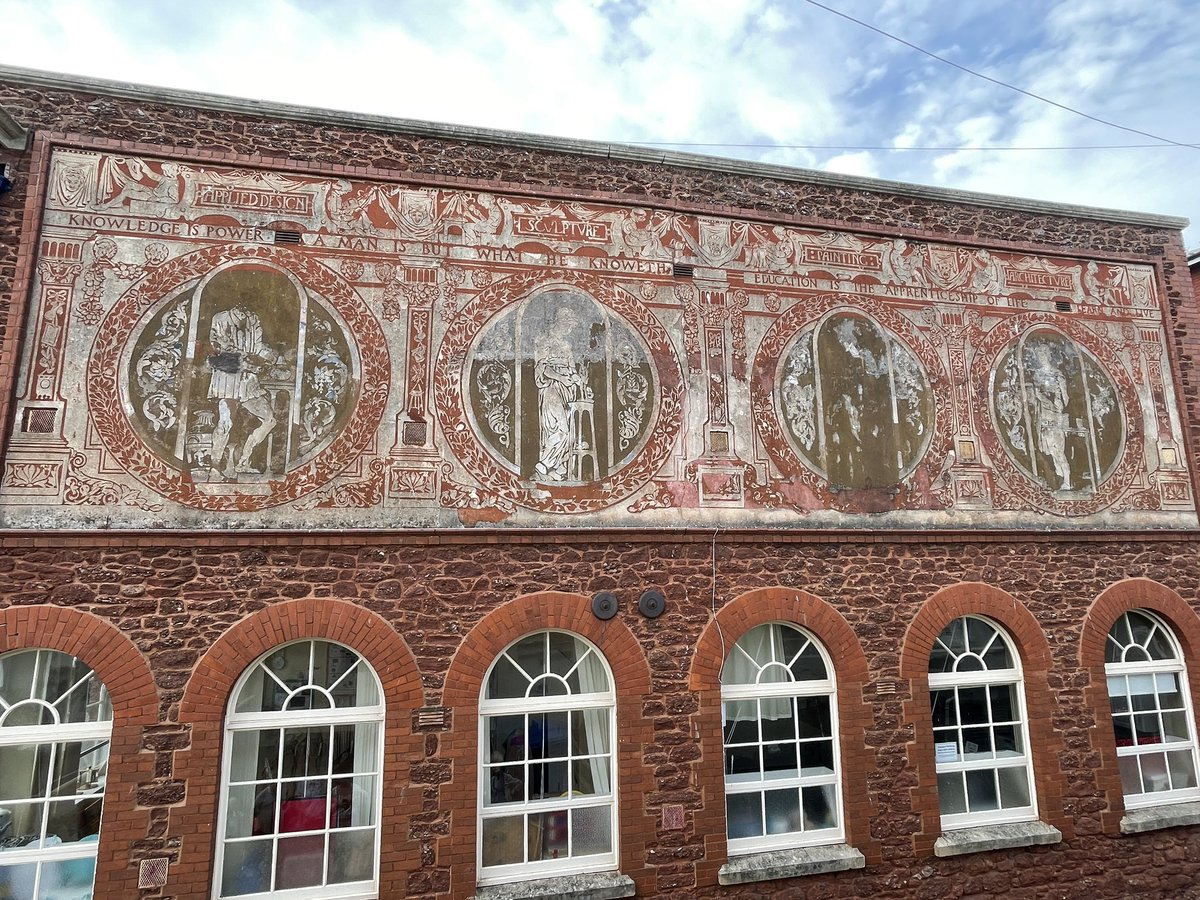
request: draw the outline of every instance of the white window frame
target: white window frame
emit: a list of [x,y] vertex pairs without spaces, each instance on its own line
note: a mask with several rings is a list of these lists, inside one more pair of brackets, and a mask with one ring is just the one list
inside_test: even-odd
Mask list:
[[[381,842],[384,725],[385,699],[378,675],[362,655],[343,644],[322,638],[307,638],[278,645],[264,654],[242,673],[230,694],[225,718],[221,776],[211,894],[214,900],[276,898],[281,900],[372,900],[378,896]],[[373,878],[369,880],[298,888],[284,888],[245,894],[222,894],[223,871],[226,843],[237,841],[226,838],[231,783],[240,784],[246,782],[232,782],[233,742],[235,733],[255,731],[281,731],[291,728],[320,727],[374,723],[377,727],[374,751],[376,761],[375,794],[373,800],[375,815],[373,848],[374,860]],[[279,650],[294,644],[312,644],[316,642],[332,644],[355,653],[361,671],[373,679],[378,700],[374,705],[334,708],[245,713],[235,711],[242,690],[260,667],[270,674],[263,662]],[[276,879],[276,855],[279,841],[284,834],[279,831],[279,798],[277,790],[274,840],[272,844],[271,879]],[[326,838],[323,861],[327,872],[329,853],[329,837],[339,831],[326,825],[321,831],[301,832],[297,834],[324,834]],[[309,682],[290,690],[292,695],[314,689],[312,682],[313,653],[310,648]],[[329,774],[314,779],[337,777]],[[283,783],[277,775],[276,784]]]
[[[54,773],[60,744],[94,741],[98,745],[111,742],[112,722],[111,708],[106,687],[89,665],[87,674],[76,681],[74,685],[52,702],[29,698],[8,705],[0,696],[0,720],[15,707],[38,704],[49,707],[57,721],[58,714],[53,705],[81,686],[89,678],[94,676],[101,687],[100,709],[106,712],[107,718],[92,722],[0,727],[0,758],[5,747],[32,744],[49,745],[48,773]],[[92,860],[94,889],[94,867],[99,844],[99,835],[96,841],[79,841],[46,847],[39,846],[44,838],[31,847],[0,851],[0,883],[4,882],[6,870],[20,865],[36,864],[33,897],[39,897],[46,893],[41,887],[44,864],[80,860]],[[37,653],[34,694],[36,695],[36,672],[43,665],[42,654],[54,654],[79,660],[67,653],[40,648],[28,650],[14,650],[9,653]],[[40,829],[43,836],[48,826],[44,814]],[[69,795],[53,799],[63,801],[72,799]],[[47,777],[47,792],[53,790]],[[102,796],[101,817],[106,797]],[[51,799],[48,794],[43,796],[43,801]],[[107,792],[107,777],[103,793]]]
[[[1123,792],[1125,807],[1131,809],[1150,807],[1200,799],[1200,755],[1198,751],[1195,721],[1189,683],[1182,651],[1173,631],[1161,617],[1147,609],[1140,608],[1125,613],[1114,622],[1106,637],[1106,651],[1115,644],[1121,647],[1124,656],[1132,646],[1147,646],[1135,642],[1128,644],[1117,642],[1113,635],[1114,629],[1132,613],[1136,613],[1150,620],[1164,636],[1174,655],[1174,660],[1157,660],[1105,663],[1106,692],[1110,699],[1110,723],[1114,723],[1111,707],[1111,692],[1108,688],[1113,678],[1148,677],[1157,681],[1157,675],[1172,675],[1176,678],[1182,698],[1182,709],[1186,723],[1187,735],[1183,741],[1116,747],[1118,758],[1136,757],[1173,750],[1190,750],[1193,770],[1197,777],[1197,787],[1132,793]],[[1158,691],[1157,684],[1154,694],[1158,713]],[[1147,645],[1153,635],[1147,636]]]
[[[781,683],[721,685],[723,769],[725,756],[725,703],[733,701],[752,701],[814,697],[825,697],[829,704],[833,770],[828,774],[804,776],[799,770],[790,778],[762,778],[725,774],[725,800],[732,794],[757,794],[763,798],[768,790],[834,785],[836,827],[741,838],[727,838],[727,852],[731,857],[773,850],[843,843],[845,836],[840,738],[835,668],[823,644],[807,630],[789,622],[771,622],[766,627],[791,629],[807,641],[818,653],[825,667],[826,678]],[[772,659],[769,665],[786,667],[794,661]],[[723,663],[723,670],[733,653],[742,652],[736,643]],[[774,657],[775,643],[772,637],[771,648]],[[768,666],[764,666],[758,674],[759,679]],[[758,746],[764,745],[760,732]],[[795,655],[803,653],[807,645]]]
[[[980,754],[974,759],[966,759],[967,754],[954,753],[958,758],[952,761],[938,759],[936,737],[930,724],[935,741],[935,770],[937,775],[975,771],[996,771],[1007,768],[1024,768],[1028,787],[1029,805],[1020,807],[1000,808],[994,810],[940,815],[941,830],[947,831],[980,826],[1004,824],[1036,820],[1038,807],[1028,724],[1028,712],[1020,656],[1011,638],[1004,627],[985,616],[969,614],[955,619],[948,623],[936,639],[935,648],[942,634],[956,622],[962,621],[965,631],[969,619],[983,621],[1004,642],[1013,664],[1011,668],[942,673],[929,672],[928,678],[931,703],[934,691],[985,687],[990,711],[990,686],[1015,686],[1017,728],[1024,749],[1016,756],[998,757],[993,749],[987,756]],[[968,730],[972,727],[991,727],[996,724],[989,711],[988,721],[974,726],[964,726],[960,718],[958,730]]]
[[[481,886],[587,873],[616,871],[619,858],[619,833],[616,696],[613,674],[605,656],[594,644],[576,633],[560,629],[543,629],[525,635],[509,644],[490,664],[480,690],[478,742],[476,846],[477,884]],[[491,717],[509,715],[566,712],[607,709],[608,714],[610,787],[607,802],[601,802],[604,796],[562,797],[489,806],[485,801],[490,791],[490,768],[483,756],[491,751],[488,727]],[[605,806],[610,810],[610,853],[558,859],[533,861],[485,868],[483,864],[484,819],[557,811]],[[516,698],[497,700],[485,699],[488,684],[495,666],[516,645],[536,635],[548,635],[554,633],[564,634],[588,646],[602,664],[608,683],[607,691],[587,694]],[[532,690],[535,682],[531,681],[528,690]]]

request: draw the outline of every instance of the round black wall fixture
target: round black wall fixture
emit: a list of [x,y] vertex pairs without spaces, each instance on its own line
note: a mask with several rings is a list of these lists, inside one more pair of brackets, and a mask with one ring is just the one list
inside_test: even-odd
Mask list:
[[641,614],[648,618],[657,618],[665,611],[665,597],[661,590],[654,588],[645,590],[639,599],[639,610]]
[[611,592],[599,592],[593,596],[592,605],[592,610],[595,616],[602,620],[607,620],[614,617],[618,609],[618,601],[616,595]]

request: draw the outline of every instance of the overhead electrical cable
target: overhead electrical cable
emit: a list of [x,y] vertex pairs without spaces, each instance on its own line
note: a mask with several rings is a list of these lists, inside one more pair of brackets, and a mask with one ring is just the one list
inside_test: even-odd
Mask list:
[[1192,148],[1192,145],[1180,144],[1148,143],[1100,145],[1011,146],[907,146],[829,145],[801,144],[702,142],[674,141],[651,141],[631,140],[623,143],[639,146],[662,146],[772,149],[863,151],[918,151],[941,152],[978,151],[1057,151],[1086,150],[1160,149],[1172,149],[1176,147]]
[[946,65],[950,66],[970,75],[1073,114],[1103,125],[1174,146],[1200,149],[1200,145],[1180,142],[1098,117],[982,73],[932,52],[893,34],[815,0],[804,0],[809,4],[833,14],[905,46]]

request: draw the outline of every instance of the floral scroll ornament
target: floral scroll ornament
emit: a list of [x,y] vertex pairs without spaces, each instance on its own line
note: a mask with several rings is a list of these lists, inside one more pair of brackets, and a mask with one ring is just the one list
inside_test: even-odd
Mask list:
[[812,373],[812,359],[810,349],[804,345],[798,345],[791,356],[781,389],[781,403],[784,414],[797,438],[806,450],[812,451],[816,435],[815,387],[809,383],[802,383]]
[[509,370],[496,358],[488,358],[482,361],[476,376],[476,383],[488,426],[500,444],[507,449],[511,444],[512,412],[508,402],[511,395],[513,380]]
[[348,364],[341,356],[333,339],[331,322],[318,316],[309,324],[309,332],[313,339],[306,348],[305,356],[309,362],[309,371],[305,378],[310,394],[299,416],[304,433],[300,449],[307,450],[325,440],[331,435],[336,417],[336,412],[350,385],[352,373]]
[[180,379],[180,366],[182,359],[184,338],[188,323],[188,303],[184,301],[179,303],[165,315],[155,332],[154,339],[139,355],[134,364],[135,380],[132,391],[141,398],[142,413],[155,432],[172,428],[177,420],[177,389]]
[[620,405],[617,415],[618,433],[621,450],[628,449],[638,435],[645,417],[649,386],[647,379],[637,370],[637,357],[633,347],[626,343],[621,348],[616,369],[616,395]]

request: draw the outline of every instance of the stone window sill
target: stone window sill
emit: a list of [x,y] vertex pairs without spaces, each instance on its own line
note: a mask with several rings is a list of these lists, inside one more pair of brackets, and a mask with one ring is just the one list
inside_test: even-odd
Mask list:
[[1120,823],[1120,829],[1123,834],[1131,834],[1167,828],[1200,824],[1200,801],[1189,801],[1158,806],[1127,810]]
[[636,896],[636,885],[630,877],[611,872],[560,876],[480,887],[476,889],[475,900],[617,900]]
[[732,858],[719,870],[718,878],[720,885],[733,885],[843,871],[865,867],[865,859],[861,851],[844,844],[771,851]]
[[946,832],[934,843],[934,855],[940,857],[949,857],[974,853],[1058,843],[1062,840],[1061,832],[1052,826],[1039,821],[979,826]]

